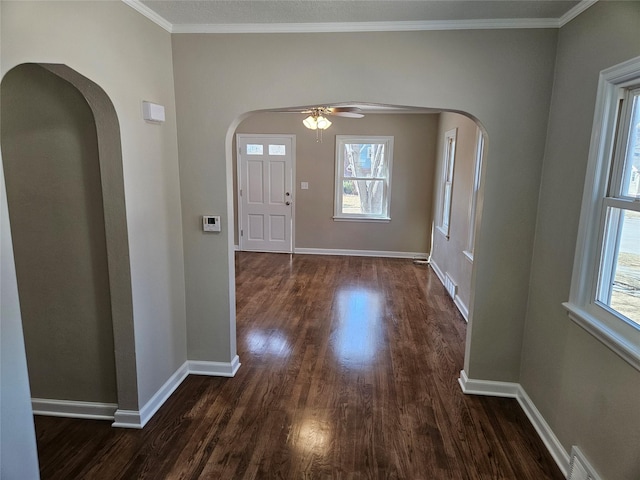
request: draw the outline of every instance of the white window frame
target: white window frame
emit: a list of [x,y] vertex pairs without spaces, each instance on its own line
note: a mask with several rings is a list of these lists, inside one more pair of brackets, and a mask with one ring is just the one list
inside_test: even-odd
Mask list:
[[640,326],[617,312],[596,300],[601,258],[603,254],[604,230],[607,206],[616,205],[628,210],[640,211],[640,202],[617,197],[612,199],[608,191],[610,179],[615,183],[617,172],[612,171],[613,156],[620,112],[620,101],[630,90],[640,86],[640,56],[601,72],[599,82],[585,183],[569,301],[563,304],[572,320],[589,332],[636,369],[640,371]]
[[457,133],[457,127],[446,132],[444,136],[442,171],[439,196],[440,198],[438,220],[436,228],[449,240],[450,231],[451,211],[453,196],[453,190]]
[[470,262],[473,262],[475,246],[475,236],[478,202],[484,154],[485,141],[485,137],[481,129],[477,128],[476,150],[474,170],[473,185],[472,195],[470,200],[469,217],[468,227],[469,231],[467,245],[467,249],[463,253]]
[[[334,221],[388,222],[391,220],[390,213],[392,168],[393,160],[393,149],[394,137],[390,136],[336,135],[335,183],[334,188]],[[342,205],[343,197],[342,193],[344,180],[357,180],[360,178],[354,177],[344,177],[344,144],[384,144],[387,169],[386,177],[362,178],[359,180],[379,180],[383,181],[382,213],[378,215],[362,213],[363,214],[346,213],[342,213]]]

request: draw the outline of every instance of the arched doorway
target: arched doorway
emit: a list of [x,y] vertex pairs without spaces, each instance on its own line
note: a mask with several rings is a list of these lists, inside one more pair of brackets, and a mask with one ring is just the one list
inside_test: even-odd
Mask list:
[[[114,107],[105,92],[97,85],[65,65],[41,64],[22,64],[8,72],[2,80],[2,147],[19,290],[32,395],[46,400],[40,405],[50,413],[95,418],[113,418],[117,410],[138,410],[131,289],[119,126]],[[48,400],[63,400],[60,408]]]

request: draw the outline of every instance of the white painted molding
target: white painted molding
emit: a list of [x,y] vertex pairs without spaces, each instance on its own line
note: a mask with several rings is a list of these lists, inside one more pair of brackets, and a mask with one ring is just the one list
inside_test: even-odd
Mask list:
[[513,398],[517,398],[519,389],[519,384],[510,382],[504,382],[481,380],[469,379],[465,371],[463,369],[460,373],[459,382],[462,388],[463,393],[468,394],[502,397]]
[[185,362],[165,383],[140,410],[141,427],[143,427],[153,416],[185,379],[189,373],[188,368],[188,362]]
[[586,10],[597,2],[599,0],[583,0],[557,20],[560,28],[568,23]]
[[112,427],[119,428],[126,428],[141,429],[143,426],[141,420],[140,412],[131,410],[123,410],[119,409],[115,411],[114,419],[114,423],[112,423]]
[[231,362],[192,361],[188,361],[189,370],[189,374],[215,376],[230,377],[234,377],[240,366],[239,357],[236,355]]
[[139,0],[122,0],[122,2],[137,11],[144,16],[170,33],[174,32],[173,31],[173,25],[168,21],[151,9],[145,5]]
[[83,419],[106,420],[113,420],[115,412],[118,404],[78,401],[31,398],[33,414],[38,415]]
[[139,411],[125,410],[118,409],[115,414],[115,420],[112,426],[119,428],[132,428],[139,429],[143,428],[152,417],[184,380],[188,374],[188,362],[185,362],[182,366],[178,368],[151,398]]
[[521,407],[556,463],[566,478],[568,473],[570,459],[569,455],[553,431],[526,392],[520,384],[511,382],[503,382],[469,379],[465,371],[461,370],[459,380],[463,393],[468,394],[500,397],[515,398]]
[[[456,306],[466,322],[468,322],[469,313],[468,308],[457,294],[456,294],[453,300]],[[430,258],[429,264],[435,273],[442,284],[445,285],[445,275],[434,260]]]
[[456,294],[454,299],[454,303],[460,312],[466,322],[468,323],[468,319],[469,315],[468,308],[464,303],[459,295]]
[[444,274],[432,257],[431,257],[429,261],[429,264],[433,270],[436,274],[443,286],[445,285],[445,276]]
[[294,248],[294,254],[326,255],[339,256],[359,256],[372,257],[395,258],[428,258],[428,254],[420,252],[407,252],[385,251],[363,250],[335,249],[303,248]]
[[519,19],[482,19],[460,20],[422,21],[403,21],[355,22],[311,23],[259,23],[225,24],[173,24],[147,6],[139,0],[121,0],[126,4],[165,30],[170,33],[328,33],[351,32],[427,31],[448,30],[501,29],[519,29],[560,28],[575,18],[599,0],[583,0],[571,10],[559,18]]
[[530,398],[522,387],[518,384],[519,388],[517,399],[521,407],[531,422],[539,436],[565,477],[568,475],[570,459],[569,455],[544,418]]
[[331,23],[266,23],[222,24],[179,24],[173,25],[172,33],[325,33],[358,32],[421,31],[450,30],[502,29],[560,28],[560,20],[556,18],[542,19],[492,19],[428,21],[335,22]]

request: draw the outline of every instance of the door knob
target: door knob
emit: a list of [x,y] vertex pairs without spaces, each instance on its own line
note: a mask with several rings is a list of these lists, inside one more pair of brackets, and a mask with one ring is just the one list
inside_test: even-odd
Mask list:
[[287,201],[286,203],[285,201],[285,205],[289,206],[290,204],[291,206],[291,202]]
[[290,194],[291,193],[287,192],[286,191],[285,196],[290,196]]

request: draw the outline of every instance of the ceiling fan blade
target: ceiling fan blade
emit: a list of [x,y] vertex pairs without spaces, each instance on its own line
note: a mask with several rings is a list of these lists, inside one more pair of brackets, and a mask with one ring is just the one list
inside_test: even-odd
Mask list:
[[331,114],[334,116],[352,118],[363,118],[364,116],[363,114],[355,112],[350,112],[347,111],[343,112],[332,112]]

